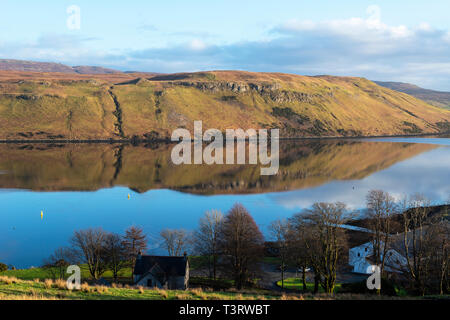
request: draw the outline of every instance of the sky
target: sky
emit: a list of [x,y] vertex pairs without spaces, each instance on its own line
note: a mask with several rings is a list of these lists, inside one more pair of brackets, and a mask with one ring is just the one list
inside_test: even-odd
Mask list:
[[72,65],[96,65],[114,68],[125,71],[176,72],[231,69],[267,72],[283,72],[310,75],[324,74],[365,77],[372,80],[409,82],[431,89],[450,91],[450,0],[416,0],[376,1],[354,0],[327,1],[281,0],[276,1],[254,0],[193,0],[189,1],[173,0],[162,1],[148,0],[108,1],[57,0],[52,1],[2,0],[0,11],[0,58],[56,62]]

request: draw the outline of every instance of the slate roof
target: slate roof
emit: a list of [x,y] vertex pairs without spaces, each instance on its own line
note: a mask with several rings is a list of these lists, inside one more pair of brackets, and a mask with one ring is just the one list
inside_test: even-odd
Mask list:
[[184,277],[186,273],[186,269],[187,259],[184,257],[178,257],[156,256],[142,256],[137,259],[134,271],[134,275],[143,275],[149,271],[156,264],[162,269],[166,276],[174,276],[176,277],[180,276]]

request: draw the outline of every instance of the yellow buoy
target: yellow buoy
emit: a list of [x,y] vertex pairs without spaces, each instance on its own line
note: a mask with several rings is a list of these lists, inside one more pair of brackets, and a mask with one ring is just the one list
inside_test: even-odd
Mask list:
[[43,215],[44,215],[43,211],[41,211],[41,221],[43,219]]
[[131,198],[131,196],[132,195],[128,194],[128,200],[132,199]]

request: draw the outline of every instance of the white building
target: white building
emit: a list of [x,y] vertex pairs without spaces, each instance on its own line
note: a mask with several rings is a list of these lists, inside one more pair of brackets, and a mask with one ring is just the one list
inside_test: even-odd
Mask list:
[[[353,272],[363,274],[371,274],[371,266],[375,264],[373,256],[373,242],[369,242],[356,247],[349,249],[349,265],[353,267]],[[385,259],[385,270],[389,272],[400,272],[406,266],[407,262],[406,258],[392,248],[387,251],[387,255]]]

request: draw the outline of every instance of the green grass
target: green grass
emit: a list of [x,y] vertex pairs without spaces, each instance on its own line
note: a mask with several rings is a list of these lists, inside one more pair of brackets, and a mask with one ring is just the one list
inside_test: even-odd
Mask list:
[[[50,271],[43,268],[32,268],[28,269],[9,270],[2,272],[0,272],[0,276],[16,277],[17,279],[26,280],[33,280],[37,279],[42,280],[52,278],[52,274]],[[131,268],[125,268],[119,272],[119,276],[120,280],[124,280],[131,279]],[[83,281],[91,280],[91,276],[88,269],[86,265],[81,265],[81,276]],[[109,281],[112,281],[113,275],[111,271],[106,271],[101,277]],[[67,273],[65,279],[69,276]]]
[[[303,289],[303,284],[301,279],[297,278],[289,278],[284,280],[284,288],[288,290],[297,290],[302,291]],[[306,284],[307,292],[314,292],[314,283],[311,283],[307,282]],[[339,289],[341,288],[341,284],[337,283],[339,284],[336,284],[334,292],[339,294]],[[319,284],[319,293],[324,293],[324,289]],[[278,285],[281,289],[281,280],[277,282],[277,287]]]

